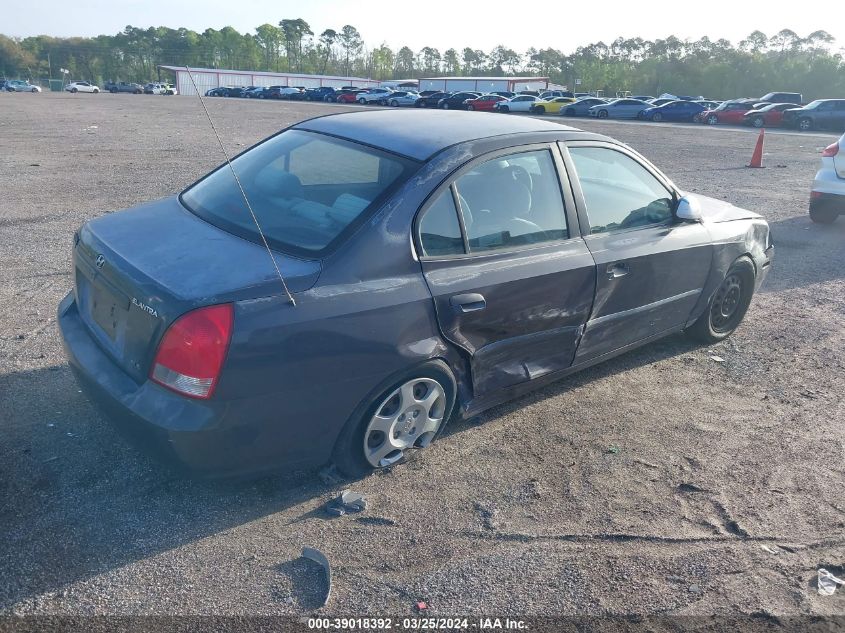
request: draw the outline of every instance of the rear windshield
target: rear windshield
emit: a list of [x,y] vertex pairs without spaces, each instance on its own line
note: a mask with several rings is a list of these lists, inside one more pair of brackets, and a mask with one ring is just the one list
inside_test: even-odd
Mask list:
[[[289,130],[268,139],[232,160],[232,164],[265,236],[273,248],[315,257],[330,249],[364,220],[371,209],[375,209],[414,170],[414,162],[356,143],[320,134],[296,130]],[[260,243],[260,236],[232,173],[227,165],[223,165],[182,193],[181,200],[185,207],[207,221],[230,232]]]

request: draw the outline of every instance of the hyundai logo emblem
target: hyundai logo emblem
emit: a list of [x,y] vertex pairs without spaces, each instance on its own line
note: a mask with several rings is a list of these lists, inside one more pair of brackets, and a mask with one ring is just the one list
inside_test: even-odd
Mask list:
[[100,269],[104,266],[105,262],[105,257],[101,254],[99,254],[96,259],[95,262],[97,268]]

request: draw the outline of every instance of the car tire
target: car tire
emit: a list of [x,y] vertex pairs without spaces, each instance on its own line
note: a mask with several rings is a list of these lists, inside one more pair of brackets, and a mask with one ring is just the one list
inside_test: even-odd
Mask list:
[[544,106],[537,106],[533,109],[535,114],[539,114],[540,115],[545,114],[546,111]]
[[500,112],[505,113],[509,113],[510,111],[509,106],[500,106],[499,109]]
[[357,102],[358,103],[361,105],[365,105],[366,104],[366,100],[362,98],[360,99],[358,99]]
[[38,92],[36,88],[34,88],[29,92],[36,93]]
[[564,112],[565,117],[566,116],[573,117],[575,116],[575,110],[572,108],[567,108]]
[[399,107],[399,105],[398,101],[394,100],[391,100],[390,102],[390,106],[395,107]]
[[811,203],[809,211],[809,215],[812,222],[820,224],[830,224],[834,223],[840,214],[837,210],[826,207],[821,207]]
[[447,110],[449,109],[449,104],[447,103],[443,103],[441,107],[442,109]]
[[92,92],[95,94],[99,93],[99,90],[95,88]]
[[752,126],[756,128],[760,128],[764,127],[764,125],[765,121],[764,121],[763,117],[757,116],[752,121]]
[[798,128],[802,131],[809,131],[813,129],[813,123],[811,119],[806,117],[800,119],[798,124]]
[[475,109],[474,106],[470,105],[467,105],[467,110],[469,111],[473,111]]
[[711,115],[707,117],[706,121],[708,125],[715,125],[719,123],[718,116],[714,115]]
[[662,120],[662,116],[660,113],[656,113],[651,116],[651,121],[654,122],[661,122]]
[[[340,433],[333,449],[332,460],[339,471],[347,477],[356,479],[376,470],[381,470],[406,462],[414,449],[425,448],[441,435],[448,422],[454,407],[457,389],[455,379],[447,364],[439,360],[432,360],[416,367],[390,381],[387,385],[377,389],[375,396],[359,405]],[[416,417],[404,417],[412,410],[418,413],[425,411],[433,414],[430,420],[440,420],[438,425],[429,432],[421,432],[414,426]],[[375,418],[379,412],[382,421],[386,418],[395,418],[390,427],[390,439],[383,431],[378,429],[379,421]],[[397,447],[376,463],[372,462],[379,457],[379,448],[388,449],[392,446]],[[423,403],[429,397],[433,398],[431,406],[426,407]],[[367,447],[372,447],[373,451],[367,454]],[[397,426],[404,420],[405,427]],[[384,448],[384,442],[390,443]]]
[[704,343],[714,343],[723,340],[732,334],[742,321],[750,304],[754,292],[756,273],[754,265],[748,257],[742,256],[732,264],[724,278],[708,302],[705,312],[685,332],[693,338]]
[[607,110],[601,110],[597,113],[597,117],[600,118],[608,118],[609,114]]
[[78,91],[78,89],[74,87],[75,88],[72,88],[70,92],[73,93],[77,93]]

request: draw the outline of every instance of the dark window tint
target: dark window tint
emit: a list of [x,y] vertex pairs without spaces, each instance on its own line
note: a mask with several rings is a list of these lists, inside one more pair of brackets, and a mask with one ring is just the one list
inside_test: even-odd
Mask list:
[[431,206],[425,211],[419,224],[419,233],[423,254],[429,256],[436,256],[461,254],[465,252],[456,209],[451,189],[448,188],[442,192]]
[[592,233],[601,233],[616,230],[634,228],[663,222],[671,218],[672,198],[671,194],[646,168],[630,157],[620,152],[606,148],[572,147],[570,151],[584,196]]
[[550,151],[541,150],[498,157],[479,165],[458,179],[456,183],[470,250],[474,252],[566,239],[568,234],[558,176]]

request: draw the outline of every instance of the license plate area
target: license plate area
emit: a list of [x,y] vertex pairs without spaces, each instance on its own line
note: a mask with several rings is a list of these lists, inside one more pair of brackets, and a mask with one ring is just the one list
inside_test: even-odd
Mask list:
[[93,320],[110,340],[115,341],[121,325],[125,322],[127,313],[129,309],[129,298],[95,282],[91,285],[90,304],[90,313]]

